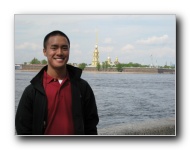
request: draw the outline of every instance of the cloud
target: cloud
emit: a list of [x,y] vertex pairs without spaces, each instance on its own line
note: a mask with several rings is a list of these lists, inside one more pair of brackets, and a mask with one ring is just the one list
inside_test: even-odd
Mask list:
[[74,28],[76,29],[71,29],[71,32],[75,33],[79,33],[80,31],[81,30]]
[[71,44],[71,51],[70,52],[74,55],[81,55],[82,54],[82,50],[81,52],[79,44]]
[[15,45],[15,49],[22,50],[27,50],[28,49],[33,50],[37,50],[42,49],[42,46],[39,45],[35,43],[24,42],[24,43],[17,45]]
[[128,44],[126,45],[120,49],[124,52],[128,52],[132,50],[134,50],[134,46],[130,44]]
[[169,56],[175,58],[176,54],[174,49],[168,47],[164,47],[162,48],[156,48],[151,50],[152,55],[156,56],[157,57],[161,57],[159,58],[164,57],[168,56],[169,58]]
[[169,38],[168,35],[164,35],[159,37],[157,36],[153,36],[146,39],[138,40],[137,43],[140,44],[162,44],[168,41]]
[[71,42],[71,48],[69,49],[78,49],[80,47],[79,44],[72,44]]
[[109,53],[113,51],[114,49],[114,47],[112,46],[107,46],[105,47],[99,47],[99,51],[103,53]]
[[109,44],[113,42],[112,38],[108,38],[110,37],[106,38],[102,41],[104,42],[102,43]]
[[76,49],[75,51],[74,49],[74,55],[81,55],[83,53],[81,51]]

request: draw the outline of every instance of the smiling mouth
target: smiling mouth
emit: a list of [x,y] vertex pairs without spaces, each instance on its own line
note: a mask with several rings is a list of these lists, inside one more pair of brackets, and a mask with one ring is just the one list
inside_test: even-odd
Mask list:
[[56,60],[61,61],[65,59],[66,58],[53,58]]

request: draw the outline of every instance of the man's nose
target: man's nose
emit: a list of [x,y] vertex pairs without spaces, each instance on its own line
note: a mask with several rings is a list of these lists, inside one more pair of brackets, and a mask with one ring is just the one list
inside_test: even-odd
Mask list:
[[60,55],[64,54],[63,53],[62,48],[58,48],[57,54]]

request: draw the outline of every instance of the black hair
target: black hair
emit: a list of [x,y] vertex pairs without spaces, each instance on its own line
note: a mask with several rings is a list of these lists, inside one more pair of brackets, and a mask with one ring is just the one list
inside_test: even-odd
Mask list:
[[46,48],[46,45],[48,40],[51,36],[55,36],[58,35],[62,36],[66,38],[69,44],[69,48],[70,46],[70,41],[66,34],[58,30],[54,31],[53,31],[48,34],[45,36],[43,44],[44,48]]

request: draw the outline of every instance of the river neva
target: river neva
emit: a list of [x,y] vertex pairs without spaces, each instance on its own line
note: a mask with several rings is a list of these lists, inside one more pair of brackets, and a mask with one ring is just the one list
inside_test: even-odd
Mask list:
[[[129,124],[154,119],[171,118],[175,118],[176,114],[176,87],[175,74],[135,74],[113,73],[103,73],[83,72],[82,77],[84,79],[88,82],[93,89],[96,100],[100,120],[98,126],[99,129],[116,125],[121,124]],[[16,110],[20,99],[24,90],[26,86],[30,84],[30,80],[38,73],[36,72],[25,72],[15,71],[15,110]]]

